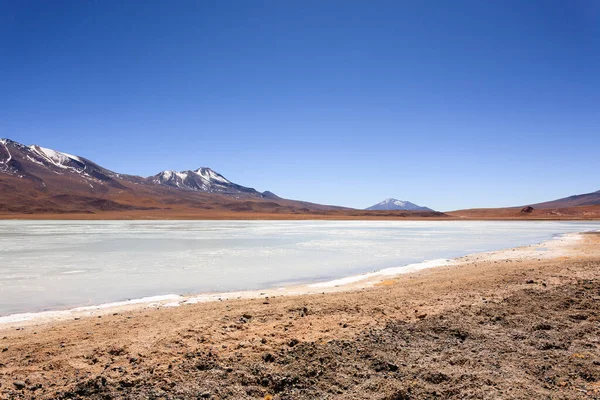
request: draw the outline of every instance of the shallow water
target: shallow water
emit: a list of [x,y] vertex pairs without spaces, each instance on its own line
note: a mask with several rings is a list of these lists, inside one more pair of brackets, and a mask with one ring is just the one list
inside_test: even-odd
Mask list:
[[561,233],[600,229],[600,222],[518,222],[402,221],[70,221],[0,221],[0,315],[84,306],[164,294],[186,294],[263,288],[288,284],[320,281],[438,258],[451,258],[475,252],[494,250],[539,242]]

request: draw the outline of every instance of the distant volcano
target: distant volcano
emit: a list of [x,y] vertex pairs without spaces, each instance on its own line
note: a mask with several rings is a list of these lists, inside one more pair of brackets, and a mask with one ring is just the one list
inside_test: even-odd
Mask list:
[[389,198],[381,202],[370,207],[366,208],[366,210],[398,210],[421,211],[435,211],[429,208],[417,205],[411,202],[407,201],[398,200],[393,198]]

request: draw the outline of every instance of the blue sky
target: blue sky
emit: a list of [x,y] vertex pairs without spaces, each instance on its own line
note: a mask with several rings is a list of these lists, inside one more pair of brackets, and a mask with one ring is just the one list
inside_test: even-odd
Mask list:
[[527,204],[600,189],[600,1],[310,1],[76,1],[0,1],[0,135],[28,144],[33,143],[84,156],[116,171],[149,176],[166,169],[184,170],[207,165],[235,182],[290,198],[364,208],[391,196],[442,210]]

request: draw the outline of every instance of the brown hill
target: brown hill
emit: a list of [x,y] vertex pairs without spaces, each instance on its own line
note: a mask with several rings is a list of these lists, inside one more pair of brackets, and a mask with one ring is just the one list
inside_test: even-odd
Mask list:
[[448,215],[459,218],[478,219],[583,219],[600,219],[600,191],[590,193],[577,195],[546,202],[516,207],[494,208],[467,209],[447,212]]
[[531,205],[535,208],[540,209],[562,208],[584,206],[589,206],[600,205],[600,191],[596,191],[596,192],[578,195],[575,195],[551,201],[535,204]]
[[538,209],[533,206],[531,210],[526,207],[492,208],[470,209],[447,212],[445,213],[452,217],[463,219],[490,220],[572,220],[583,220],[600,219],[600,205],[593,205],[591,206],[567,207]]

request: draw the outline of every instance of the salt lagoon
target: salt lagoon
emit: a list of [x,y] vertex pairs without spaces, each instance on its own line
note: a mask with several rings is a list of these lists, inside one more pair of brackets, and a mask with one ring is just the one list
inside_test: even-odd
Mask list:
[[329,281],[386,268],[396,268],[429,260],[448,259],[473,253],[538,243],[564,233],[600,229],[599,222],[443,221],[0,221],[0,316],[18,313],[65,309],[156,296],[247,290]]

